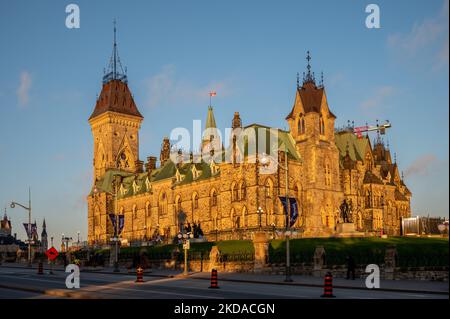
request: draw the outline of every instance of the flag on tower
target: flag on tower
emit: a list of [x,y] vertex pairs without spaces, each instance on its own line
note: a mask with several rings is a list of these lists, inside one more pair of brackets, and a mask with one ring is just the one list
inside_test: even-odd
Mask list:
[[209,93],[210,95],[210,97],[216,96],[216,92],[214,91],[213,91]]

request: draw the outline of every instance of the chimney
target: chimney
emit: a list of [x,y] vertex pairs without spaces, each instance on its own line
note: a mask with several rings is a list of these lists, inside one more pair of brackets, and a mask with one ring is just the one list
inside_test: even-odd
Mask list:
[[170,141],[168,137],[164,137],[161,149],[160,158],[161,168],[165,164],[168,159],[169,161],[170,155]]
[[136,168],[135,171],[137,173],[143,173],[144,171],[144,167],[143,169],[144,163],[144,162],[140,160],[136,160],[135,163]]
[[149,156],[148,158],[147,156],[147,162],[145,166],[146,168],[146,170],[149,174],[152,170],[156,169],[156,164],[157,158],[153,156]]

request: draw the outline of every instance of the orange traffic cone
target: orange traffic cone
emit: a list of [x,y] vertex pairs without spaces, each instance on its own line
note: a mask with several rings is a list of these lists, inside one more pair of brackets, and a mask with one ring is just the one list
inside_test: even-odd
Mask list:
[[219,288],[218,284],[218,280],[217,271],[216,269],[212,269],[211,276],[211,286],[210,284],[209,288]]
[[135,282],[137,283],[141,283],[144,282],[143,277],[143,270],[139,265],[136,271],[137,271],[137,278]]
[[332,276],[331,272],[329,272],[325,275],[324,290],[324,294],[320,296],[326,298],[332,298],[337,297],[333,295]]
[[41,262],[39,262],[38,266],[38,270],[37,274],[42,275],[43,275],[43,263]]

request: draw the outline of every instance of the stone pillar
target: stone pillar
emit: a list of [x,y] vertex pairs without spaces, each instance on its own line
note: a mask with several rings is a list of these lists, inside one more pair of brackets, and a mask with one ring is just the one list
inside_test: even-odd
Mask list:
[[386,249],[384,263],[385,261],[384,269],[385,279],[389,279],[391,280],[395,279],[395,270],[396,264],[397,250],[395,245],[388,245]]
[[314,253],[313,260],[314,264],[313,269],[313,276],[318,277],[322,277],[322,273],[324,268],[325,262],[325,250],[323,246],[317,246]]
[[214,269],[218,269],[217,268],[219,262],[220,256],[220,252],[217,246],[213,246],[211,249],[209,257],[210,257],[210,270]]
[[262,272],[264,268],[267,264],[268,256],[268,248],[269,244],[268,237],[266,232],[255,232],[254,235],[253,242],[255,254],[254,263],[254,271],[255,273]]

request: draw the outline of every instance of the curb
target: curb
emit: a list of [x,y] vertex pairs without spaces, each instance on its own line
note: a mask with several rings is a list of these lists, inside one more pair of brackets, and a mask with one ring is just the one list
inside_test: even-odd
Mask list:
[[83,292],[73,291],[68,291],[61,289],[45,289],[33,288],[21,286],[0,284],[0,288],[6,289],[17,290],[35,293],[51,296],[58,297],[62,297],[78,299],[104,299],[100,295]]
[[[349,286],[333,285],[333,288],[342,289],[347,289],[364,290],[371,291],[369,290],[378,291],[396,292],[417,293],[431,294],[444,295],[449,295],[449,292],[441,291],[418,290],[408,289],[386,288],[369,289],[362,287]],[[297,286],[308,287],[323,288],[323,285],[318,284],[298,283],[294,282],[288,283],[283,282],[261,281],[250,280],[240,279],[227,279],[222,278],[219,280],[224,281],[235,282],[248,283],[261,284],[284,285]],[[189,277],[192,279],[210,280],[209,278],[199,277]]]

